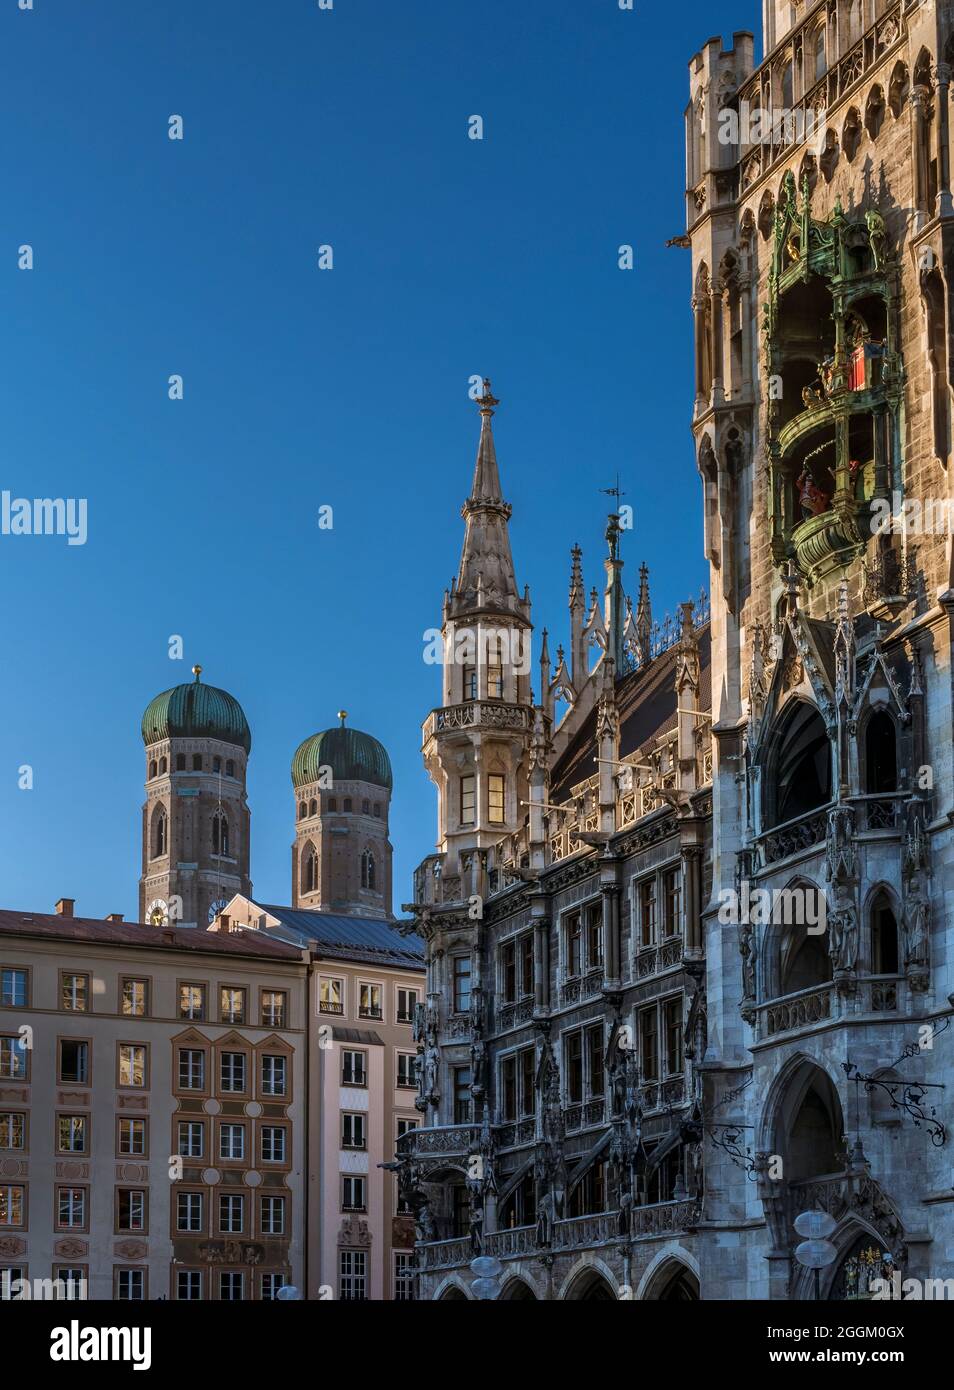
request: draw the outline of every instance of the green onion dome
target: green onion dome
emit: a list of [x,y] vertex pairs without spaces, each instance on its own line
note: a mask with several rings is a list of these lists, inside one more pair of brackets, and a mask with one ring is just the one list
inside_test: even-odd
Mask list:
[[360,781],[379,786],[390,791],[393,784],[390,760],[384,746],[370,735],[344,725],[347,712],[339,711],[341,726],[312,735],[299,746],[293,758],[291,771],[294,788],[319,780],[319,770],[322,766],[331,768],[334,782]]
[[200,682],[201,666],[194,666],[195,682],[179,685],[156,696],[147,707],[142,720],[142,736],[146,746],[166,738],[212,738],[244,748],[247,755],[251,750],[251,734],[244,712],[238,701],[227,692]]

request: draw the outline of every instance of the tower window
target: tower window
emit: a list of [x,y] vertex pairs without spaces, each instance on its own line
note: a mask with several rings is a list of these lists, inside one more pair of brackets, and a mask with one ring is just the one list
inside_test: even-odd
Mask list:
[[465,700],[477,700],[477,672],[475,667],[466,665],[463,669],[463,695]]
[[167,770],[167,759],[163,756],[159,761],[159,768],[158,766],[159,775],[164,775]]
[[299,804],[298,813],[300,819],[304,819],[307,814],[307,806],[304,801]]
[[149,766],[149,771],[148,775],[150,780],[155,778],[157,775],[157,761],[151,760]]
[[488,665],[487,682],[487,697],[490,699],[503,699],[503,670],[501,665],[498,664]]
[[345,798],[343,802],[343,810],[346,812],[352,812],[352,798]]
[[376,886],[376,870],[374,856],[370,851],[365,851],[362,856],[361,861],[361,886],[366,889],[375,890]]
[[332,811],[337,811],[337,797],[328,797],[328,810],[334,812]]
[[380,803],[374,803],[373,810],[374,816],[380,818],[381,814],[381,808]]
[[312,799],[309,805],[309,815],[313,816],[317,815],[318,811],[318,804],[316,799]]
[[230,759],[226,761],[226,775],[232,778],[235,774],[235,768],[234,761]]
[[317,863],[314,849],[309,847],[304,863],[302,878],[302,890],[305,894],[315,892],[317,884]]
[[212,827],[212,854],[225,856],[229,855],[229,829],[227,817],[221,812],[217,812],[213,818]]
[[368,799],[364,799],[362,802],[362,813],[366,815],[370,813],[370,803]]
[[164,856],[167,852],[167,818],[164,810],[160,810],[154,822],[154,857]]
[[504,809],[505,795],[505,778],[498,774],[491,774],[488,778],[488,821],[493,824],[503,824],[505,819]]
[[474,823],[475,819],[476,795],[476,778],[472,774],[460,778],[461,811],[460,820],[462,825],[469,825]]
[[186,767],[186,759],[184,754],[180,753],[176,755],[176,771],[184,771]]
[[221,773],[221,757],[213,757],[213,773]]
[[202,771],[202,754],[193,754],[192,765],[193,771]]

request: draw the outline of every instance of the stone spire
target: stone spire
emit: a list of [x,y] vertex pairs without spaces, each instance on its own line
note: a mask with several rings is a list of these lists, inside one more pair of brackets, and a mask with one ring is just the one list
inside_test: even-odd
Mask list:
[[508,530],[511,507],[502,497],[491,422],[498,400],[492,396],[490,380],[483,381],[483,393],[477,400],[481,417],[481,430],[471,493],[462,509],[465,525],[465,534],[458,576],[450,599],[450,613],[456,619],[481,611],[526,616],[526,600],[518,596]]
[[642,654],[643,660],[649,660],[652,629],[652,618],[649,585],[649,571],[644,562],[640,567],[640,582],[636,618],[636,631]]
[[619,556],[619,540],[621,532],[618,514],[610,514],[606,534],[609,554],[605,564],[607,578],[604,601],[604,621],[607,637],[607,653],[612,657],[616,672],[622,671],[624,654],[623,643],[623,631],[625,619],[625,596],[623,591],[621,575],[623,563]]
[[575,689],[579,691],[586,676],[586,660],[584,635],[585,607],[583,578],[581,562],[582,558],[582,549],[576,543],[571,551],[571,577],[569,594],[570,628],[571,677]]

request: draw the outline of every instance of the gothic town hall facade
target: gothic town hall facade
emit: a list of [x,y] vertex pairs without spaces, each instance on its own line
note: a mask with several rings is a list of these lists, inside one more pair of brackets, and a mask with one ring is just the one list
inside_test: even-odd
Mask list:
[[571,551],[566,646],[532,631],[530,590],[518,587],[491,421],[498,403],[484,382],[479,443],[458,575],[445,597],[443,692],[423,727],[423,758],[438,793],[438,847],[418,868],[410,914],[427,947],[427,998],[416,1019],[420,1124],[401,1138],[394,1166],[416,1221],[419,1298],[475,1298],[473,1258],[490,1255],[499,1299],[796,1299],[813,1297],[813,1274],[795,1259],[798,1214],[825,1212],[835,1253],[818,1278],[822,1299],[864,1298],[885,1270],[922,1280],[953,1276],[954,863],[951,280],[954,273],[949,117],[954,11],[939,0],[766,0],[765,59],[756,66],[751,34],[711,40],[690,61],[686,199],[695,341],[694,440],[703,500],[711,599],[682,605],[676,624],[654,624],[646,569],[626,591],[624,517],[611,514],[601,557],[606,579],[586,596],[582,551]]

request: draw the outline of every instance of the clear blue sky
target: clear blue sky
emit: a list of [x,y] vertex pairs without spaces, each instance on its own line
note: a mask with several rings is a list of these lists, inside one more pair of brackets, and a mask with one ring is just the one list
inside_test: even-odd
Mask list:
[[[607,488],[618,473],[637,517],[623,548],[630,591],[641,559],[650,564],[657,617],[703,584],[700,492],[688,433],[692,395],[688,252],[663,246],[683,229],[683,121],[690,57],[711,34],[757,27],[754,0],[649,7],[622,13],[614,0],[338,0],[330,13],[307,0],[36,0],[32,13],[4,0],[0,20],[4,146],[0,488],[17,495],[88,498],[88,543],[0,535],[0,599],[4,658],[0,683],[0,905],[41,910],[70,895],[83,915],[136,914],[144,760],[138,722],[151,696],[188,677],[193,662],[242,701],[254,735],[249,784],[254,891],[267,900],[288,901],[293,808],[288,765],[300,739],[333,723],[339,707],[388,746],[394,770],[395,906],[410,897],[411,870],[435,843],[435,798],[420,761],[420,723],[440,696],[436,669],[422,662],[424,629],[439,625],[441,596],[456,568],[480,420],[466,393],[471,374],[488,374],[502,403],[494,422],[519,584],[530,583],[535,623],[565,640],[570,545],[583,545],[586,585],[601,584]],[[635,270],[617,269],[619,244],[634,245]],[[334,246],[334,270],[317,270],[318,245]],[[35,270],[17,269],[17,247],[34,246]],[[184,400],[167,399],[167,377],[184,375]],[[184,636],[184,661],[167,659],[170,634]],[[171,114],[184,117],[184,141],[166,138]],[[318,530],[320,505],[334,506],[334,530]],[[468,117],[483,117],[484,141],[468,140]],[[34,767],[34,790],[17,788],[20,765]]]

